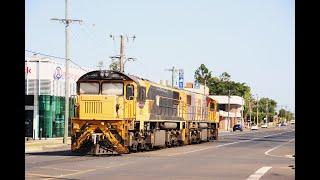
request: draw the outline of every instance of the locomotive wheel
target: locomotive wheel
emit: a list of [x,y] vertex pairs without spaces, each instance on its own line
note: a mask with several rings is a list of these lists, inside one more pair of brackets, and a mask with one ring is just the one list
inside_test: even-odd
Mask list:
[[146,144],[145,149],[147,151],[148,151],[152,149],[153,149],[153,144]]
[[137,143],[133,143],[131,147],[130,148],[131,151],[133,152],[137,152],[138,148],[138,144]]
[[138,145],[138,149],[137,147],[138,151],[139,151],[143,152],[146,148],[146,147],[145,143],[139,143]]

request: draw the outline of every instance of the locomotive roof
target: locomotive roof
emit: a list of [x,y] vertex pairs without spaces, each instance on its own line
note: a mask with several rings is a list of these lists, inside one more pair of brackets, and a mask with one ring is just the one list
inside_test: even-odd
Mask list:
[[108,70],[95,70],[97,71],[92,71],[85,74],[78,79],[78,81],[96,80],[131,80],[137,83],[139,83],[137,78],[136,77],[125,74],[118,71]]
[[[162,87],[166,89],[176,90],[177,91],[181,90],[196,94],[200,94],[202,93],[193,92],[189,90],[185,89],[179,89],[175,87],[171,87],[165,86],[161,84],[145,79],[134,75],[125,74],[118,71],[108,70],[95,70],[97,71],[92,71],[85,74],[78,79],[78,81],[97,80],[131,80],[140,85],[139,81],[147,81],[151,83],[152,84]],[[207,96],[208,97],[211,99],[213,99],[211,97]]]

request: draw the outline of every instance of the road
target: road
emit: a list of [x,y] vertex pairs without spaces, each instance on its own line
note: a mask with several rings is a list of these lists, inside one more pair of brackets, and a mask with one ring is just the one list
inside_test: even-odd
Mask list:
[[258,131],[246,132],[240,132],[224,134],[219,141],[210,142],[173,148],[114,156],[95,157],[93,156],[77,156],[68,151],[36,153],[26,154],[25,171],[26,179],[53,179],[76,180],[84,179],[88,180],[99,179],[97,180],[114,179],[132,179],[136,180],[147,179],[200,179],[207,180],[211,179],[242,180],[252,180],[259,179],[264,180],[291,179],[295,179],[295,160],[293,156],[295,152],[295,135],[294,126],[288,126],[286,127],[267,129],[259,129]]

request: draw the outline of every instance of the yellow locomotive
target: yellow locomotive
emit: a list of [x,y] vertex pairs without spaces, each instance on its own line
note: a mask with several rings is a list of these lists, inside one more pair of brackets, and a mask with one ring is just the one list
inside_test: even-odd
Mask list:
[[148,80],[116,71],[102,70],[85,73],[77,82],[76,115],[71,121],[71,135],[72,143],[71,148],[73,152],[79,152],[93,154],[97,155],[115,153],[119,154],[138,151],[148,150],[161,147],[170,147],[201,142],[216,139],[218,135],[218,119],[216,118],[217,102],[203,94],[193,92],[183,89],[179,89],[162,85]]

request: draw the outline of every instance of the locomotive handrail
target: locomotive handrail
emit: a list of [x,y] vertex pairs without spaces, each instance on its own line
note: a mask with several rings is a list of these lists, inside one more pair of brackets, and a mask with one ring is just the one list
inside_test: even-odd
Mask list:
[[[135,106],[136,102],[136,98],[133,96],[129,96],[129,100],[132,101],[133,101],[132,104],[129,105],[127,102],[126,104],[124,100],[124,110],[123,112],[124,116],[123,114],[124,119],[135,119],[136,113],[135,109],[136,110]],[[126,108],[127,110],[127,115],[126,112]]]

